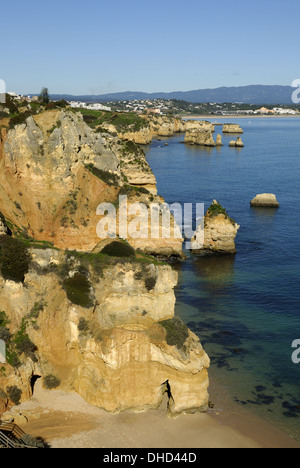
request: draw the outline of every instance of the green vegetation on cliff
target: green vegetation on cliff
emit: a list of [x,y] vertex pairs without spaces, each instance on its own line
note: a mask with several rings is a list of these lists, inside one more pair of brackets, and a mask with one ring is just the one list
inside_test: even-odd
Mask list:
[[172,319],[160,322],[160,324],[166,331],[166,338],[167,344],[171,346],[176,346],[180,350],[185,350],[185,345],[184,347],[186,341],[189,336],[188,327],[183,323],[181,319],[177,317],[172,318]]
[[7,361],[11,366],[16,368],[20,367],[22,363],[21,360],[22,353],[27,357],[31,358],[33,362],[37,362],[37,357],[36,359],[35,353],[37,349],[34,343],[32,342],[27,333],[27,328],[30,324],[29,316],[23,318],[19,329],[13,334],[10,332],[9,327],[10,322],[4,311],[0,311],[0,338],[5,342],[6,346],[6,354]]
[[227,219],[234,225],[237,223],[230,217],[226,211],[226,210],[220,203],[216,203],[214,202],[207,211],[207,215],[211,217],[216,217],[222,214],[223,215],[225,216],[225,219]]
[[0,269],[2,277],[7,280],[11,280],[17,282],[23,282],[25,275],[28,271],[29,267],[30,256],[27,248],[22,241],[19,240],[3,234],[0,238]]
[[104,124],[110,124],[114,126],[118,132],[138,132],[143,128],[147,126],[147,121],[136,114],[137,113],[129,112],[124,113],[105,111],[101,111],[85,109],[77,109],[77,111],[81,112],[83,116],[84,120],[90,127],[95,128],[100,127],[99,129],[100,133],[102,131],[101,126]]
[[84,166],[88,170],[95,176],[104,182],[108,185],[118,185],[118,179],[117,175],[107,171],[102,170],[96,167],[92,164],[91,163]]

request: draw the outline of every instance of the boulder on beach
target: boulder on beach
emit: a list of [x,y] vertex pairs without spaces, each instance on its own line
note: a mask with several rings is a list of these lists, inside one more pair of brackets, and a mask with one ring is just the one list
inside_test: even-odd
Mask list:
[[275,194],[265,193],[263,194],[259,194],[250,202],[251,206],[256,207],[266,207],[277,208],[279,207],[279,203],[277,199]]

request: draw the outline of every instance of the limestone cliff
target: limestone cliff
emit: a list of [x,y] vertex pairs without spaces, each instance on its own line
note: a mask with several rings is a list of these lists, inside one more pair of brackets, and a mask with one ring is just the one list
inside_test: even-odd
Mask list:
[[146,116],[151,131],[153,136],[163,136],[165,137],[172,136],[176,133],[185,132],[185,125],[182,119],[169,116],[165,116],[161,115],[162,116]]
[[[9,364],[5,364],[0,374],[0,400],[13,402],[17,392],[20,402],[31,397],[35,378],[40,377],[47,388],[59,387],[67,391],[76,391],[88,402],[111,412],[126,410],[142,411],[159,406],[166,391],[169,396],[169,413],[174,416],[184,412],[206,410],[208,402],[208,372],[209,360],[196,336],[187,329],[180,320],[174,318],[174,287],[177,282],[177,273],[169,266],[162,264],[154,264],[142,257],[120,259],[102,254],[89,255],[48,249],[30,249],[30,267],[23,283],[6,280],[0,276],[1,307],[4,311],[0,317],[0,331],[6,330],[6,339],[9,352]],[[9,396],[12,388],[15,394]],[[18,357],[13,355],[18,350]]]
[[127,141],[131,141],[137,144],[142,145],[146,145],[151,143],[153,135],[149,126],[147,126],[145,121],[145,126],[138,130],[130,129],[122,130],[118,130],[114,125],[110,123],[106,123],[102,124],[102,129],[106,130],[110,133],[117,135],[121,140]]
[[[80,113],[62,110],[52,110],[26,118],[24,123],[9,130],[2,129],[0,147],[0,209],[11,227],[16,229],[25,235],[38,240],[51,242],[57,247],[65,249],[92,250],[100,240],[95,229],[100,219],[96,212],[99,203],[114,203],[117,210],[119,194],[127,194],[129,201],[129,205],[137,201],[145,203],[155,202],[162,203],[162,199],[156,196],[156,181],[142,151],[133,142],[123,142],[116,136],[91,129],[84,121]],[[145,252],[160,255],[166,250],[166,239],[162,238],[155,240],[148,237],[133,241],[133,246]],[[170,255],[182,256],[182,238],[168,239]]]
[[[192,240],[192,251],[197,254],[213,253],[222,254],[232,254],[236,253],[235,239],[240,226],[235,221],[230,218],[223,207],[215,200],[208,210],[203,221],[198,227],[194,237]],[[203,240],[203,231],[204,233],[204,243]]]
[[[141,149],[132,141],[122,141],[117,135],[87,126],[81,115],[70,110],[53,109],[33,115],[21,115],[14,121],[9,119],[1,130],[0,161],[0,338],[6,342],[7,362],[0,369],[0,410],[31,397],[36,379],[40,378],[47,389],[58,388],[78,392],[87,402],[112,412],[127,410],[142,411],[160,406],[165,392],[169,398],[169,413],[174,416],[184,412],[206,410],[208,403],[208,374],[209,360],[198,339],[174,314],[177,273],[168,265],[144,254],[167,257],[182,256],[182,238],[172,215],[169,232],[163,221],[164,215],[170,215],[168,207],[158,208],[165,201],[157,195],[156,181]],[[130,239],[130,244],[119,236],[124,227],[121,218],[116,219],[115,239],[100,238],[96,229],[99,219],[97,206],[108,201],[118,216],[122,209],[119,195],[126,199],[128,228],[135,220],[130,208],[141,202],[150,214],[155,203],[156,216],[150,227],[150,219],[141,228],[143,236]],[[149,227],[155,228],[159,235],[151,237]]]

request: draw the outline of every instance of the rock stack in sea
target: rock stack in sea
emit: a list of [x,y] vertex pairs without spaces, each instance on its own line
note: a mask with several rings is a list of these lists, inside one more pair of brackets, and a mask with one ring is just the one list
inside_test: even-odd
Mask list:
[[256,207],[266,207],[277,208],[279,207],[279,203],[277,199],[275,194],[265,193],[263,194],[259,194],[250,202],[251,206]]
[[223,146],[222,140],[222,136],[219,134],[218,133],[216,140],[216,146],[219,147]]
[[242,148],[244,147],[244,143],[242,141],[240,137],[238,137],[236,141],[232,140],[231,142],[230,140],[229,146],[232,147],[238,148]]
[[225,209],[215,200],[214,200],[211,206],[208,210],[204,218],[204,222],[199,225],[191,242],[193,252],[197,254],[213,253],[222,254],[232,254],[236,253],[235,239],[240,226],[232,219],[228,215]]
[[208,130],[195,129],[194,128],[187,130],[187,131],[185,135],[185,143],[189,144],[194,145],[209,147],[215,147],[216,145],[215,141],[214,141],[212,132]]
[[244,133],[242,129],[239,124],[224,124],[223,127],[223,133],[228,134],[242,134]]

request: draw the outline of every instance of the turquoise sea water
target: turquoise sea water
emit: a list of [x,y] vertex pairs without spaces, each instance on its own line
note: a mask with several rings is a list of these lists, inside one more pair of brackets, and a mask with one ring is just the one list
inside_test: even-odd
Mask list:
[[[219,149],[207,149],[179,144],[183,139],[183,134],[161,141],[154,141],[146,150],[147,159],[157,179],[158,191],[168,203],[205,203],[206,210],[216,198],[241,226],[236,241],[238,252],[236,256],[214,257],[194,257],[187,252],[188,260],[177,267],[180,279],[176,292],[177,299],[176,312],[198,336],[211,359],[210,378],[215,378],[224,385],[234,401],[261,416],[300,441],[300,366],[292,363],[292,342],[300,337],[300,183],[300,118],[270,119],[249,119],[231,119],[240,124],[244,130],[242,137],[246,147],[239,150],[228,146],[232,136],[222,136],[224,146]],[[279,210],[250,208],[250,201],[257,193],[276,193],[280,206]],[[223,128],[216,126],[215,137]]]

